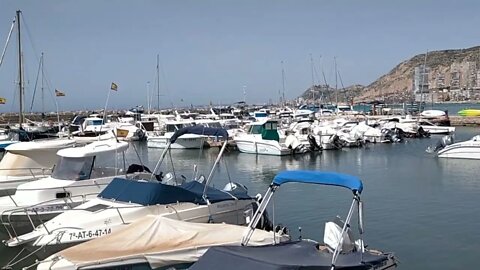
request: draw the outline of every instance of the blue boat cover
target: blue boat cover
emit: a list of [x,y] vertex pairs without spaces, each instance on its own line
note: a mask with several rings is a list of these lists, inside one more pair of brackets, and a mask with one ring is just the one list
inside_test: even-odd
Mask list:
[[228,133],[225,129],[221,128],[214,128],[206,127],[202,125],[194,125],[196,126],[191,126],[182,128],[178,130],[174,133],[170,139],[170,142],[173,143],[177,140],[177,138],[185,134],[193,134],[209,136],[213,136],[222,137],[226,139],[228,138]]
[[[197,204],[206,204],[202,196],[205,185],[196,181],[192,181],[178,186],[168,185],[157,182],[140,181],[121,178],[114,178],[110,184],[97,196],[104,199],[111,199],[117,201],[135,203],[143,205],[169,204],[179,202],[189,202]],[[245,192],[242,194],[236,194],[218,190],[212,187],[208,187],[206,195],[211,203],[227,200],[244,199],[251,199]]]
[[[332,253],[325,251],[320,251],[317,247],[317,243],[310,241],[293,241],[275,245],[255,246],[224,246],[210,247],[204,255],[194,264],[188,270],[214,270],[218,269],[239,270],[261,269],[264,270],[331,270]],[[364,270],[379,269],[387,264],[389,259],[388,254],[375,254],[368,252],[362,253],[358,251],[352,252],[340,253],[335,265],[335,269],[352,270]]]
[[302,170],[293,170],[291,171],[284,171],[277,174],[274,178],[272,184],[279,186],[285,183],[291,182],[304,183],[338,186],[348,188],[359,193],[361,193],[363,189],[363,185],[361,180],[354,176],[350,175],[333,172],[310,171]]

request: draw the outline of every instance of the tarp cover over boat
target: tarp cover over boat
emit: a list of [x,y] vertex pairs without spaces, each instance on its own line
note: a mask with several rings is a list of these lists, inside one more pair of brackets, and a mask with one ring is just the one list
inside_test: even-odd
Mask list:
[[[38,269],[79,269],[91,266],[97,268],[108,265],[126,265],[134,263],[149,263],[152,268],[178,264],[191,263],[196,261],[200,256],[204,254],[208,247],[222,245],[240,245],[242,236],[245,230],[243,226],[224,224],[212,224],[192,223],[174,220],[157,216],[149,215],[117,232],[71,247],[49,257],[39,264]],[[273,233],[260,230],[256,230],[249,244],[256,245],[265,245],[273,243]]]
[[[190,202],[198,204],[207,204],[202,197],[205,185],[196,181],[190,181],[178,186],[168,185],[158,182],[134,181],[122,178],[114,178],[110,184],[97,196],[100,198],[126,202],[137,203],[143,205],[168,204],[179,202]],[[216,189],[212,187],[207,187],[206,196],[211,203],[228,200],[245,199],[252,199],[244,190],[235,192],[235,190],[227,192]]]
[[[320,270],[331,270],[332,254],[326,251],[320,251],[317,247],[318,243],[310,241],[296,241],[273,245],[255,247],[247,246],[223,246],[210,248],[189,270],[212,270],[217,269],[240,270],[252,269],[273,270],[293,270],[297,269]],[[362,254],[358,252],[341,253],[335,265],[335,269],[345,269],[354,270],[373,269],[388,262],[388,255],[376,255],[369,253]],[[362,259],[364,263],[361,263]]]

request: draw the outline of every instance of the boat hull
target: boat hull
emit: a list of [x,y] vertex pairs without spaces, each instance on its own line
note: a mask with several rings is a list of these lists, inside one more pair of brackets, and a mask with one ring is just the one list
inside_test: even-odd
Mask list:
[[235,139],[235,142],[240,152],[253,154],[272,155],[279,156],[292,154],[291,149],[285,147],[281,147],[277,141],[270,141],[266,140],[262,141],[251,141],[239,139]]
[[445,135],[450,134],[455,132],[455,127],[445,126],[435,126],[421,125],[421,126],[424,130],[428,132],[432,135]]
[[443,158],[467,159],[480,159],[480,141],[473,141],[469,141],[461,142],[446,146],[446,147],[438,152],[438,157]]
[[[170,149],[198,149],[202,148],[205,142],[204,137],[193,136],[189,136],[183,135],[176,140],[176,142],[170,145]],[[169,137],[161,136],[149,136],[147,139],[147,147],[152,148],[164,148],[167,146],[170,139]]]

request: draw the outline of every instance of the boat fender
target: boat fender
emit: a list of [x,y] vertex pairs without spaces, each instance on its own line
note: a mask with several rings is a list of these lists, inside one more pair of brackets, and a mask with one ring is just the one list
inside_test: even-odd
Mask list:
[[300,144],[299,140],[293,135],[291,135],[291,134],[287,136],[285,140],[285,144],[288,148],[292,149],[296,149]]

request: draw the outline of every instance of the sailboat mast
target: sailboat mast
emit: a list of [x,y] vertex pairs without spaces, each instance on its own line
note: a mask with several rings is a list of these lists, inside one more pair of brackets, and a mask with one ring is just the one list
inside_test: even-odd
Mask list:
[[157,111],[160,111],[160,96],[159,79],[159,56],[157,53],[157,63],[156,67],[157,75],[156,73],[157,77]]
[[338,87],[337,70],[337,66],[336,57],[334,57],[334,61],[335,77],[335,90],[336,104],[338,110]]
[[18,34],[18,52],[19,72],[19,98],[20,102],[19,111],[19,121],[20,127],[21,127],[24,121],[23,116],[23,86],[22,63],[21,42],[20,18],[21,11],[17,9],[16,13]]
[[284,63],[285,62],[281,61],[282,71],[282,91],[283,89],[282,96],[283,106],[287,105],[286,104],[285,97],[285,78]]
[[45,112],[44,99],[44,63],[43,65],[44,58],[44,54],[42,51],[41,56],[41,60],[40,58],[41,64],[41,91],[42,109],[42,117]]
[[315,103],[315,89],[314,72],[314,68],[313,57],[311,53],[310,56],[311,69],[312,85],[312,101],[314,105]]

